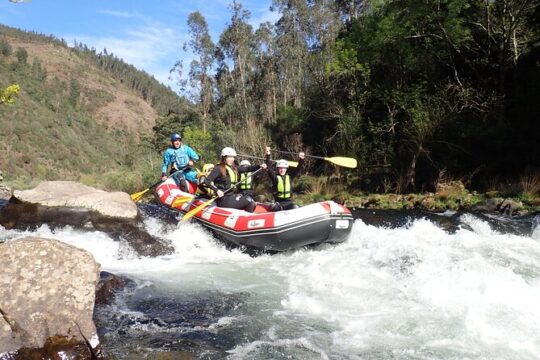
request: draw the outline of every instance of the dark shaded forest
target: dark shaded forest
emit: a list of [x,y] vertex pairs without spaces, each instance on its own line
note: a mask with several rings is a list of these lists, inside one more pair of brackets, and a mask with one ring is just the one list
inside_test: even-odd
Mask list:
[[[232,17],[217,41],[211,39],[205,17],[197,11],[188,18],[191,40],[184,46],[198,56],[191,64],[176,63],[175,71],[183,72],[188,80],[183,83],[185,93],[196,105],[196,113],[186,119],[165,119],[156,130],[178,127],[196,127],[202,131],[222,134],[217,143],[232,144],[244,153],[261,154],[263,145],[270,143],[281,149],[292,151],[303,149],[314,155],[355,157],[360,165],[357,170],[347,171],[353,188],[381,192],[431,191],[439,180],[461,179],[468,187],[483,190],[540,172],[540,132],[537,128],[540,112],[540,9],[538,1],[486,0],[473,1],[455,0],[344,1],[274,0],[271,6],[282,15],[275,24],[266,23],[255,29],[249,24],[250,14],[238,1],[231,4]],[[312,171],[345,171],[313,165]]]

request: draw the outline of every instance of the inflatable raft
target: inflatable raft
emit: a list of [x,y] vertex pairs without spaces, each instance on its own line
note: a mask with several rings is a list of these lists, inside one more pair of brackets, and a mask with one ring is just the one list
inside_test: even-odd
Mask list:
[[[217,238],[230,244],[244,248],[273,252],[285,251],[305,246],[326,243],[339,243],[345,241],[352,230],[353,220],[350,210],[332,201],[325,201],[300,207],[296,209],[275,212],[271,212],[266,204],[258,203],[255,212],[251,213],[241,210],[220,207],[213,204],[200,211],[192,217],[214,234]],[[176,185],[172,179],[168,179],[156,187],[155,193],[162,204],[179,211],[179,217],[205,202],[209,198],[198,197],[188,192],[181,191]],[[191,183],[191,191],[195,191],[195,186]]]

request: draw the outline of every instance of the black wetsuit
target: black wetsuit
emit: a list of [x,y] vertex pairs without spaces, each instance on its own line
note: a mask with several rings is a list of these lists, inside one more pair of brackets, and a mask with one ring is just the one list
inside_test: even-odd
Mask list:
[[[233,192],[237,189],[229,190],[235,183],[240,181],[240,174],[243,173],[252,172],[259,169],[260,165],[246,166],[234,166],[230,167],[224,164],[217,164],[207,178],[205,182],[207,187],[211,189],[216,193],[218,189],[224,192],[228,190],[223,197],[217,199],[216,202],[218,206],[245,210],[249,212],[253,212],[256,206],[256,204],[251,197]],[[231,176],[233,177],[231,182]]]

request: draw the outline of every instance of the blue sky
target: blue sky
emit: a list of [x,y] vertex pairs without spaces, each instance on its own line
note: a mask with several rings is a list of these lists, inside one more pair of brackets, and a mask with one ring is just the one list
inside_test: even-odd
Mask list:
[[[184,73],[188,71],[192,55],[184,52],[181,46],[190,39],[187,30],[187,18],[190,13],[199,10],[207,20],[213,41],[217,42],[223,29],[230,21],[231,13],[228,6],[233,0],[175,0],[29,0],[19,3],[6,0],[0,0],[0,23],[6,25],[62,38],[72,45],[75,40],[101,51],[105,48],[128,63],[151,74],[162,82],[176,89],[175,83],[168,80],[169,71],[178,60],[184,60]],[[242,0],[243,7],[251,12],[251,24],[256,28],[264,21],[276,22],[278,16],[269,10],[272,0]]]

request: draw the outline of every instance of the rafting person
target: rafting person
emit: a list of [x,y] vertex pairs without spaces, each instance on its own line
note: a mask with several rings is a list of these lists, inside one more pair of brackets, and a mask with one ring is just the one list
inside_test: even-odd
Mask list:
[[177,133],[173,133],[170,139],[172,144],[166,150],[163,155],[162,172],[162,181],[167,180],[167,172],[170,167],[170,174],[179,188],[184,191],[189,191],[190,188],[186,182],[186,180],[197,184],[197,172],[193,167],[195,162],[199,160],[199,155],[190,147],[182,143],[182,137]]
[[298,153],[299,160],[297,168],[294,171],[288,172],[289,165],[287,160],[281,159],[276,161],[276,171],[272,170],[270,155],[271,148],[266,146],[266,162],[268,169],[268,173],[272,182],[272,188],[275,202],[272,206],[271,211],[289,210],[299,207],[292,201],[292,179],[298,176],[303,172],[305,156],[304,152]]
[[[255,179],[260,173],[253,175],[251,171],[250,172],[240,173],[240,181],[242,181],[238,187],[241,194],[254,199],[253,187],[254,188]],[[251,162],[245,159],[240,162],[240,167],[251,167]]]
[[202,172],[198,174],[198,188],[199,192],[202,196],[210,198],[214,193],[212,189],[209,188],[206,184],[206,179],[210,174],[214,168],[214,164],[208,163],[203,165]]
[[215,192],[218,198],[216,201],[218,206],[223,207],[245,210],[249,212],[253,212],[256,206],[256,204],[253,198],[234,192],[236,189],[228,191],[232,186],[240,181],[241,174],[255,171],[261,168],[266,170],[267,164],[244,166],[237,166],[235,162],[236,152],[232,147],[224,147],[221,152],[221,160],[206,178],[205,182],[207,187]]

